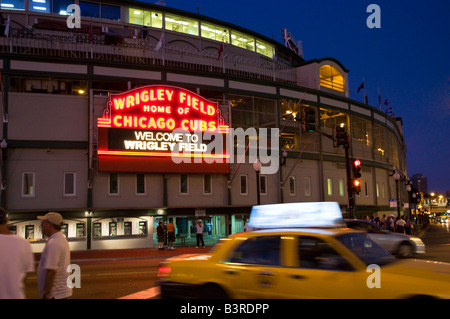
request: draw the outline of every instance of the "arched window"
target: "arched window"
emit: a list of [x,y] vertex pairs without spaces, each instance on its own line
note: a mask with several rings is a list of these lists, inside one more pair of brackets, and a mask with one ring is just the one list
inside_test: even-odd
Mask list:
[[319,71],[320,75],[320,83],[321,87],[324,87],[333,90],[341,92],[344,92],[344,79],[342,75],[339,70],[334,67],[330,65],[325,65],[321,67]]

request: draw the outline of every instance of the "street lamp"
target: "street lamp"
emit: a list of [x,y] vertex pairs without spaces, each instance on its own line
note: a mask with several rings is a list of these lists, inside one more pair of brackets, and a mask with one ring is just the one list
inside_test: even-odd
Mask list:
[[260,205],[260,172],[262,164],[261,163],[258,158],[257,158],[253,164],[253,167],[256,173],[257,194],[257,205]]
[[398,183],[400,179],[400,175],[396,170],[395,173],[393,175],[394,181],[395,179],[396,187],[396,191],[397,207],[398,217],[400,217],[399,195],[398,184]]

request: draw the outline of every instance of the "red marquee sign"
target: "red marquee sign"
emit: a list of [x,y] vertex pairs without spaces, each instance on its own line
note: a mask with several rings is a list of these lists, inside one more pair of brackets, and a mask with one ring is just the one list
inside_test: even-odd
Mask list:
[[178,87],[170,86],[153,85],[138,88],[119,94],[112,94],[102,117],[97,119],[98,135],[98,149],[99,171],[130,172],[186,172],[229,173],[228,161],[229,156],[226,152],[226,139],[229,127],[225,125],[217,103],[206,99],[190,91]]

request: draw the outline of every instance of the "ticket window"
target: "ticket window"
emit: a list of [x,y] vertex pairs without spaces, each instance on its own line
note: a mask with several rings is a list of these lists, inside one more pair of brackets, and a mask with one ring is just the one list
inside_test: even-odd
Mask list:
[[117,236],[117,223],[115,222],[110,222],[109,225],[109,236]]

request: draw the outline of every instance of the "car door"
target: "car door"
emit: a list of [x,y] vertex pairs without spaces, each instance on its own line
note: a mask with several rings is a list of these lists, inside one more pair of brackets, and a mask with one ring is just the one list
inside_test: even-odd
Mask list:
[[235,248],[235,249],[221,264],[221,272],[223,277],[228,284],[235,298],[250,298],[255,299],[268,298],[281,272],[281,255],[280,251],[281,245],[281,236],[268,235],[248,238]]
[[285,268],[284,273],[277,282],[278,287],[274,287],[269,298],[360,298],[362,290],[367,288],[366,283],[367,275],[355,270],[348,260],[344,257],[327,242],[320,238],[312,236],[298,236],[297,242],[292,255],[297,256],[298,260],[295,266]]

